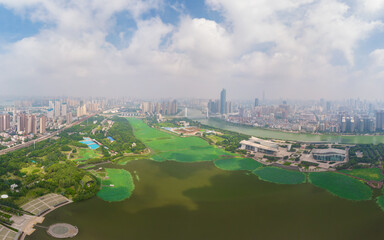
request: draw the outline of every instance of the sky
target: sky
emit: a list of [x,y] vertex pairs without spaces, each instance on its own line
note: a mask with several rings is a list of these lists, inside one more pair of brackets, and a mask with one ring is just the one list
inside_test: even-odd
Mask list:
[[384,99],[384,0],[192,0],[0,0],[0,95],[35,96],[67,95],[72,96],[125,96],[149,98],[189,97],[196,98],[218,98],[222,88],[226,88],[228,99],[244,99],[261,98],[263,90],[267,99],[342,99],[347,98]]

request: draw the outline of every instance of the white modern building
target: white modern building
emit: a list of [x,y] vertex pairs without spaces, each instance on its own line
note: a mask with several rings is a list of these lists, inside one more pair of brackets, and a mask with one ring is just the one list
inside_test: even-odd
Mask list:
[[277,153],[278,151],[278,144],[275,143],[271,141],[261,139],[254,137],[252,137],[248,140],[244,140],[240,142],[241,146],[240,150],[241,149],[242,149],[253,152],[259,152],[273,155]]

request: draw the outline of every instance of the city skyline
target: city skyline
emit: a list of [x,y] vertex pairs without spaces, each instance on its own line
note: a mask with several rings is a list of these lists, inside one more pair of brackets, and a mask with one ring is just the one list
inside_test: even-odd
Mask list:
[[203,1],[161,0],[142,1],[114,0],[107,5],[95,0],[85,0],[83,5],[76,1],[20,1],[0,0],[0,14],[4,23],[0,27],[0,69],[2,73],[0,95],[63,95],[86,96],[93,95],[112,96],[159,97],[170,96],[174,98],[185,97],[209,98],[215,94],[217,88],[224,88],[231,92],[231,98],[263,99],[262,95],[265,90],[268,99],[286,98],[315,99],[345,99],[351,96],[369,99],[383,99],[380,91],[383,87],[384,45],[381,40],[383,36],[383,18],[384,0],[358,2],[350,1],[311,0],[287,1],[277,4],[273,1],[248,1],[210,0]]

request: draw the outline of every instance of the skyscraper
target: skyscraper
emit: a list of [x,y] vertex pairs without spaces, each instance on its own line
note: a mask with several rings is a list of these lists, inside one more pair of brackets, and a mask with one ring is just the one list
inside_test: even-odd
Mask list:
[[384,128],[384,112],[382,109],[381,111],[377,111],[376,114],[376,130],[378,131],[382,131]]
[[227,112],[226,97],[226,91],[224,88],[221,92],[220,103],[220,113],[222,114],[226,114]]
[[10,115],[8,114],[3,114],[5,115],[0,115],[0,132],[5,131],[9,129],[10,129]]
[[61,116],[64,116],[64,118],[67,114],[67,104],[65,103],[64,102],[61,106]]
[[260,106],[259,105],[259,100],[260,99],[256,98],[255,99],[254,107]]
[[3,115],[0,115],[0,132],[3,132],[5,130],[4,127],[4,119]]
[[40,133],[42,134],[46,133],[46,129],[47,117],[45,116],[41,116],[40,119]]
[[71,124],[73,120],[72,119],[72,112],[68,112],[66,116],[66,120],[67,124]]
[[61,113],[61,105],[60,101],[55,101],[54,112],[54,117],[56,118],[60,117]]

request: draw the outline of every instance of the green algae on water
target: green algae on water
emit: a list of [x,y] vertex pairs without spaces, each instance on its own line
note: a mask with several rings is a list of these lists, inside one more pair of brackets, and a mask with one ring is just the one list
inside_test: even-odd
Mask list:
[[111,169],[107,168],[106,171],[109,178],[108,180],[104,180],[102,189],[97,193],[97,196],[106,201],[113,202],[121,201],[129,198],[134,190],[135,187],[132,176],[129,172],[123,169]]
[[237,170],[247,170],[252,171],[258,168],[263,166],[264,165],[260,163],[255,160],[248,158],[228,158],[230,159],[225,159],[217,160],[214,162],[215,166],[219,168],[219,169],[232,171]]
[[275,167],[262,167],[264,168],[259,168],[253,171],[253,173],[259,177],[259,179],[270,182],[274,183],[283,184],[298,184],[305,183],[306,179],[306,175],[303,173],[296,171],[288,170]]
[[366,185],[361,181],[338,173],[330,172],[315,172],[309,174],[309,182],[318,187],[322,188],[335,195],[345,199],[361,201],[359,200],[370,200],[372,196],[372,191],[370,187]]

